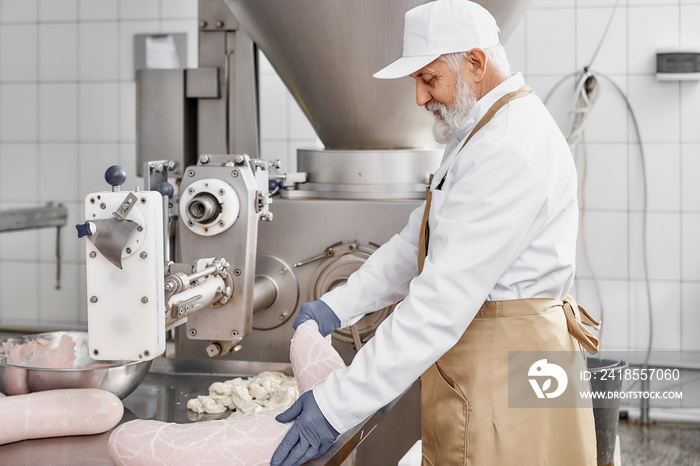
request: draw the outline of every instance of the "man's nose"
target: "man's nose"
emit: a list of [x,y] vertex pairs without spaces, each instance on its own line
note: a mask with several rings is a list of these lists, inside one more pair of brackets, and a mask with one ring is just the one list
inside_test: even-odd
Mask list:
[[417,83],[416,88],[416,102],[418,106],[423,106],[432,100],[432,96],[428,90],[423,86]]

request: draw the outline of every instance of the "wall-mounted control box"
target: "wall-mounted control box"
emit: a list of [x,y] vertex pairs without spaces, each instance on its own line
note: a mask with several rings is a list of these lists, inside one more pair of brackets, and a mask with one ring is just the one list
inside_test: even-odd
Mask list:
[[700,80],[700,49],[659,49],[656,55],[657,71],[656,75],[658,80],[669,81],[692,80]]

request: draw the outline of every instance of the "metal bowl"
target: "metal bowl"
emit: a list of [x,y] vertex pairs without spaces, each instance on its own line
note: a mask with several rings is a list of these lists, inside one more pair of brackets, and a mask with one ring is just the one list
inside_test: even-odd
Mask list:
[[0,392],[9,395],[14,395],[54,389],[79,388],[99,388],[110,392],[122,399],[128,395],[142,382],[148,371],[152,361],[97,361],[88,356],[88,336],[86,332],[62,331],[25,336],[0,340]]

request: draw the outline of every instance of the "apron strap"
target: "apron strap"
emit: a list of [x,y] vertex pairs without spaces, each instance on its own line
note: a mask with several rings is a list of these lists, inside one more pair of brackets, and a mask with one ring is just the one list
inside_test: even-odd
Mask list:
[[600,330],[600,322],[596,321],[583,307],[579,306],[569,294],[563,301],[563,308],[566,318],[568,331],[581,345],[585,350],[592,354],[596,354],[599,350],[600,343],[598,339],[586,326],[590,327],[596,330]]

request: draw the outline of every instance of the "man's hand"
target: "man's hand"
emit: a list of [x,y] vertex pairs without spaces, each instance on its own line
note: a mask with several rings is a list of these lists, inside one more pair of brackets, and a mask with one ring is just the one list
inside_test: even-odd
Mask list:
[[301,324],[307,320],[313,320],[317,322],[319,329],[319,331],[324,337],[330,334],[340,326],[340,320],[329,306],[324,302],[319,300],[318,300],[302,304],[298,315],[293,323],[293,328],[295,329]]
[[272,466],[295,466],[303,464],[324,454],[331,446],[339,434],[326,419],[317,404],[312,391],[307,391],[301,395],[291,407],[276,417],[277,422],[286,423],[296,419],[295,423],[287,433],[273,455],[270,464]]

